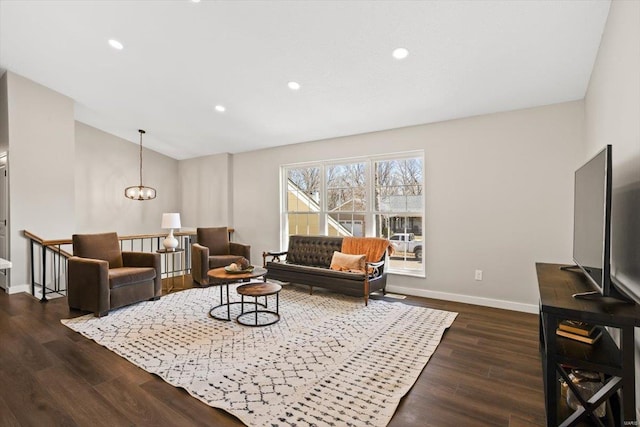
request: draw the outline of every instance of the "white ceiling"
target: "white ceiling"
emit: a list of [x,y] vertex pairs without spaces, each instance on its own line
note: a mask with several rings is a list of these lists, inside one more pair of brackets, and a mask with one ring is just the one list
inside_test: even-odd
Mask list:
[[[279,1],[107,1],[24,1],[0,0],[0,66],[75,99],[77,120],[138,143],[138,128],[147,129],[143,145],[178,160],[223,152],[235,153],[250,150],[581,99],[586,90],[609,9],[610,1],[569,1],[547,0],[513,1]],[[390,55],[395,47],[409,48],[409,56],[400,62]],[[112,37],[124,43],[124,50],[116,51],[106,43]],[[297,81],[303,86],[297,93],[286,88],[289,81]],[[216,103],[228,108],[223,114],[213,111]]]

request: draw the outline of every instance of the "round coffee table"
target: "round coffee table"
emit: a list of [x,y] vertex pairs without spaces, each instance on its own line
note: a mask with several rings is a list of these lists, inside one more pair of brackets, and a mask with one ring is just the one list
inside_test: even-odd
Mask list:
[[[250,271],[235,272],[230,273],[223,267],[218,268],[209,270],[207,274],[212,284],[220,286],[220,304],[212,308],[209,313],[212,318],[219,320],[231,321],[231,305],[236,304],[245,304],[241,301],[230,301],[229,294],[229,284],[262,277],[268,272],[265,268],[257,267]],[[221,307],[227,307],[227,314],[226,318],[220,316],[214,315],[214,311]],[[226,292],[226,303],[223,297],[223,287]]]
[[[241,285],[237,288],[237,292],[241,295],[241,313],[236,319],[237,322],[243,325],[250,326],[267,326],[275,323],[280,320],[279,309],[279,293],[281,289],[281,285],[270,282],[264,282],[262,283],[252,283]],[[254,297],[254,310],[244,312],[244,296],[250,296]],[[258,313],[267,313],[275,316],[275,320],[264,323],[258,323]],[[270,295],[276,295],[276,311],[268,310],[267,299]],[[258,309],[258,298],[263,296],[265,297],[264,309]],[[256,315],[253,324],[243,318],[248,316],[252,314]]]

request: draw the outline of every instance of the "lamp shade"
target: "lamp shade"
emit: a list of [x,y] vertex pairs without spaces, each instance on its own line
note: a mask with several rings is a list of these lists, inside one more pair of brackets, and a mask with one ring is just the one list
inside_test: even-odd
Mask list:
[[172,229],[181,227],[180,214],[178,213],[163,213],[162,218],[161,224],[161,228],[166,229]]

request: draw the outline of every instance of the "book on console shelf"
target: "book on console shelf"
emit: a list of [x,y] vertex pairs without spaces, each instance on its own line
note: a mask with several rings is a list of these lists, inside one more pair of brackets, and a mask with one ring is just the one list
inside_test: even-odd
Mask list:
[[589,336],[582,335],[573,333],[563,329],[559,328],[556,331],[556,335],[560,336],[581,342],[589,344],[593,344],[601,338],[602,334],[602,330],[596,327]]
[[597,326],[595,325],[580,321],[572,320],[563,320],[559,322],[558,328],[571,333],[588,337],[592,335],[597,329]]

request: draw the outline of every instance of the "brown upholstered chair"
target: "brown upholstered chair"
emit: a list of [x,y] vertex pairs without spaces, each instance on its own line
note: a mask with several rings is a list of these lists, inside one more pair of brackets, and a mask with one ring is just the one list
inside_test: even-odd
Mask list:
[[243,257],[250,261],[250,245],[241,244],[229,241],[229,236],[227,227],[211,227],[209,228],[197,228],[197,243],[192,244],[192,276],[194,281],[201,285],[208,285],[209,283],[207,272],[211,269],[227,266]]
[[162,294],[160,254],[143,252],[121,252],[118,236],[115,232],[100,234],[76,234],[72,236],[74,256],[68,259],[68,303],[70,308],[94,312],[97,317],[108,314],[109,310],[145,300],[158,300]]

